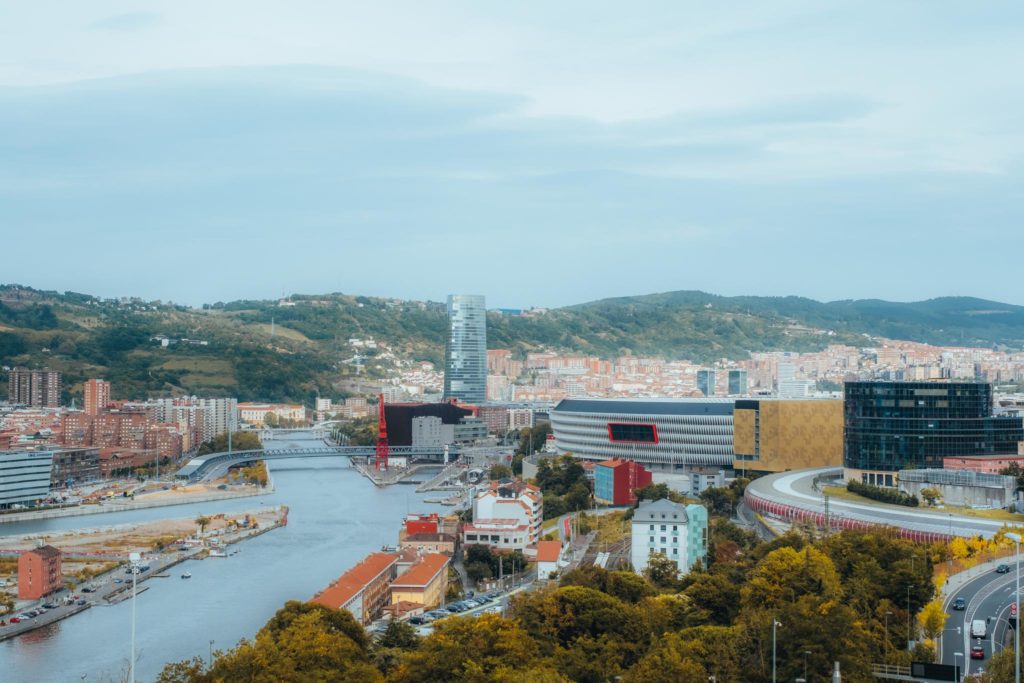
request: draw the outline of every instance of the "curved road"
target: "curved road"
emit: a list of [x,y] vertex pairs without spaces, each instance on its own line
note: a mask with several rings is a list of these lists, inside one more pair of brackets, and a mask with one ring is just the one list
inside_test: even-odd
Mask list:
[[[981,536],[989,539],[1004,526],[1005,522],[938,512],[932,512],[894,505],[861,503],[830,497],[828,507],[829,524],[843,528],[853,528],[877,525],[896,527],[906,536],[922,540],[942,540],[955,536],[970,537]],[[786,520],[803,519],[824,525],[826,512],[824,497],[814,486],[815,479],[830,479],[832,475],[841,476],[841,468],[816,468],[769,475],[752,481],[746,488],[745,501],[750,508],[768,516]]]
[[[964,658],[967,658],[965,674],[977,673],[983,668],[994,653],[1006,646],[1012,647],[1013,632],[1009,629],[1007,620],[1013,596],[1015,577],[1014,571],[1001,575],[990,569],[965,584],[944,599],[944,606],[949,616],[940,643],[941,663],[964,666]],[[986,637],[982,639],[970,638],[970,625],[973,620],[986,620]],[[981,660],[970,660],[970,648],[975,645],[982,645],[985,657]],[[967,602],[965,611],[952,610],[952,604],[957,597],[962,597]]]

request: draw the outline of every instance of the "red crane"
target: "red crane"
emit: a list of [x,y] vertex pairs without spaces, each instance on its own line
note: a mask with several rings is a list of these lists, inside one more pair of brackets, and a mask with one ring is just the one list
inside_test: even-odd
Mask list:
[[384,398],[382,392],[379,396],[378,407],[379,416],[378,429],[378,434],[376,444],[376,450],[375,465],[377,470],[388,470],[389,446],[387,436],[385,413]]

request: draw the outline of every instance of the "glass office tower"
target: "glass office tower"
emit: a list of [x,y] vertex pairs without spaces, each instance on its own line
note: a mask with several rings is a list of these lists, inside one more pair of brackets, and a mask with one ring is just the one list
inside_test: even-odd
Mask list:
[[991,386],[987,383],[967,382],[849,382],[845,383],[844,424],[844,464],[846,468],[867,472],[889,473],[888,477],[863,476],[864,482],[891,485],[891,474],[901,469],[942,468],[945,456],[975,456],[1017,453],[1017,443],[1024,440],[1024,423],[1020,417],[992,416],[993,399]]
[[444,382],[444,397],[470,403],[483,403],[486,398],[487,359],[486,354],[486,312],[484,295],[449,295],[447,302],[449,329],[446,347]]

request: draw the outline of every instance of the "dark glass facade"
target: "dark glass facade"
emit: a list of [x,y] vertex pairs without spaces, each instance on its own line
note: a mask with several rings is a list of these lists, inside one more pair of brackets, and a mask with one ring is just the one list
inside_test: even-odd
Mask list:
[[941,468],[945,456],[974,456],[1017,453],[1017,443],[1024,440],[1024,423],[1021,418],[992,416],[992,387],[986,383],[884,382],[846,382],[845,387],[844,422],[844,466],[861,470],[892,471],[915,468]]

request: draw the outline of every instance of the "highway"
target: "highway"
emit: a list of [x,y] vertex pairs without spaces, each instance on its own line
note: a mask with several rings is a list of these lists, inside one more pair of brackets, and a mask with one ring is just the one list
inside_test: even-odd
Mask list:
[[[859,528],[874,525],[896,527],[907,537],[922,541],[945,540],[955,536],[968,537],[982,536],[990,539],[1006,522],[879,503],[862,503],[829,497],[828,514],[830,526],[841,528]],[[785,520],[805,519],[824,524],[826,509],[824,497],[815,487],[815,479],[828,480],[841,476],[841,468],[817,468],[770,475],[752,481],[746,489],[745,500],[748,507],[763,514]]]
[[[964,666],[964,659],[967,659],[964,675],[981,672],[994,652],[1000,651],[1005,644],[1012,647],[1013,632],[1008,628],[1009,609],[1013,598],[1015,575],[1013,571],[1002,575],[990,570],[969,581],[956,591],[949,594],[944,601],[944,606],[949,617],[942,635],[940,646],[941,660],[943,664]],[[987,637],[983,639],[970,638],[970,624],[975,619],[986,620]],[[969,655],[971,645],[982,644],[985,655],[983,660],[971,660]],[[952,603],[961,596],[967,604],[965,610],[960,611],[952,609]],[[1012,559],[1009,563],[1013,568]]]

